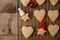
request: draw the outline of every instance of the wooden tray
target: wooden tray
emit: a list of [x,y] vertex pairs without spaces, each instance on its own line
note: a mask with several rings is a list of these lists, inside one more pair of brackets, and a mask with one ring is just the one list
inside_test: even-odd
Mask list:
[[[56,35],[55,37],[52,37],[49,33],[46,27],[47,33],[43,36],[37,36],[36,34],[37,30],[39,27],[40,23],[33,15],[34,10],[39,9],[37,10],[43,9],[47,10],[45,11],[48,12],[48,10],[51,10],[49,9],[54,10],[59,10],[59,14],[60,12],[60,0],[59,1],[56,6],[53,7],[49,0],[45,0],[47,1],[43,4],[44,5],[38,6],[35,8],[31,8],[28,6],[24,7],[20,1],[19,2],[18,8],[19,7],[26,12],[29,12],[29,15],[31,19],[30,21],[25,22],[20,19],[20,15],[18,13],[18,24],[19,28],[17,29],[19,30],[18,33],[19,31],[18,37],[19,35],[18,40],[60,40],[60,29],[59,31]],[[23,35],[21,31],[22,26],[24,26],[24,25],[28,26],[32,26],[34,28],[34,32],[31,36],[30,38],[26,39]],[[47,26],[51,23],[51,24],[58,24],[60,27],[60,14],[59,17],[54,23],[51,22],[52,21],[48,18],[47,13],[45,14],[47,15],[46,16],[43,21],[46,21],[47,22]],[[30,0],[35,2],[37,1],[34,0]]]

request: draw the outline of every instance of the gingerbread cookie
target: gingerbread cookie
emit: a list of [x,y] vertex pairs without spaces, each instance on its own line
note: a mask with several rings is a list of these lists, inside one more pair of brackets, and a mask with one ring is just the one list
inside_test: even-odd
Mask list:
[[26,21],[30,19],[28,15],[28,13],[21,17],[22,20],[26,22]]
[[46,0],[36,0],[39,5],[42,5],[45,1]]
[[52,37],[53,36],[54,37],[58,31],[59,29],[59,25],[54,25],[50,24],[48,27],[48,30]]
[[56,22],[54,21],[58,18],[59,14],[58,10],[54,10],[53,12],[53,10],[49,10],[48,13],[48,15],[52,22]]
[[42,28],[36,30],[38,31],[37,34],[38,35],[42,35],[43,37],[46,32],[47,31]]
[[46,13],[44,9],[42,9],[39,11],[40,10],[35,10],[34,13],[34,15],[39,22],[43,22],[42,21],[44,18]]
[[59,0],[50,0],[51,3],[54,7],[58,2]]
[[22,32],[25,38],[29,38],[33,32],[34,31],[32,27],[30,26],[27,27],[25,26],[22,27]]
[[31,0],[20,0],[23,5],[23,6],[27,6],[30,1]]

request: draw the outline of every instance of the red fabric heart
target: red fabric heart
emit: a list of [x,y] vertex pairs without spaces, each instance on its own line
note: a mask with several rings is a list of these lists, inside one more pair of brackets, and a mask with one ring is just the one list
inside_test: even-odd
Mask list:
[[37,3],[33,2],[30,2],[29,5],[32,9],[33,8],[37,6]]
[[46,25],[46,22],[45,21],[41,23],[40,28],[41,28],[45,29]]

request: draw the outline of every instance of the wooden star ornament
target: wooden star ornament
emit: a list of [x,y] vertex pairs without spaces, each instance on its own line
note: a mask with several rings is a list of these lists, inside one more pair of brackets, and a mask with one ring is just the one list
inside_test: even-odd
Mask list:
[[42,28],[36,30],[38,31],[37,34],[38,35],[44,36],[44,35],[46,32],[47,31]]
[[22,20],[26,22],[26,21],[30,19],[28,15],[28,13],[21,17]]

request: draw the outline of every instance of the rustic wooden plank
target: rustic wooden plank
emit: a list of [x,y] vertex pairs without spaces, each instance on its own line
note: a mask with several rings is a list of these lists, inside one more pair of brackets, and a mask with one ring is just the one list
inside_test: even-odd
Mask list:
[[17,37],[18,33],[18,29],[17,31],[18,26],[17,28],[17,22],[16,13],[0,13],[0,40],[17,40],[18,35]]
[[[18,34],[17,28],[19,28],[17,27],[17,18],[16,18],[16,13],[0,13],[0,27],[1,29],[0,29],[0,35],[10,34],[11,33],[12,35],[17,35]],[[5,31],[7,31],[5,32]],[[6,33],[4,34],[4,33]],[[4,31],[3,31],[4,30]]]
[[[22,5],[20,1],[19,2],[19,7],[25,11],[25,12],[29,12],[30,17],[32,17],[30,21],[26,22],[21,21],[20,16],[19,17],[19,40],[60,40],[60,29],[59,31],[55,37],[50,37],[52,36],[48,33],[50,32],[47,32],[45,36],[41,37],[43,36],[37,36],[36,33],[37,32],[36,29],[39,28],[40,22],[39,24],[39,20],[38,22],[37,20],[33,15],[34,10],[39,9],[37,10],[44,9],[48,12],[48,10],[51,10],[49,9],[54,10],[56,10],[54,9],[59,10],[60,13],[60,7],[59,9],[60,5],[60,0],[59,1],[57,5],[53,7],[49,0],[45,0],[47,1],[43,4],[44,5],[38,6],[35,8],[31,9],[29,6],[25,7]],[[34,32],[32,36],[28,39],[25,39],[25,38],[22,33],[21,30],[21,29],[23,25],[29,26],[27,25],[29,25],[33,27],[34,28]],[[56,24],[60,25],[60,15],[59,18],[53,23],[52,23],[50,19],[48,17],[46,12],[46,16],[43,21],[46,21],[47,23],[47,27],[51,22],[51,24]],[[35,2],[37,1],[34,0],[30,0]],[[45,29],[48,31],[47,28]]]
[[0,36],[0,40],[17,40],[17,36],[13,36],[10,35],[6,36]]
[[16,11],[16,1],[18,0],[0,0],[0,13],[15,13]]

